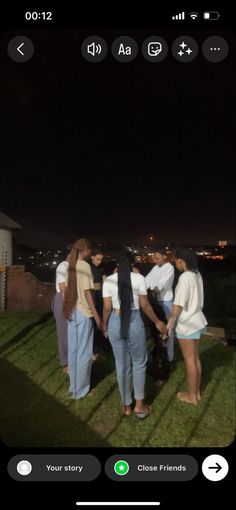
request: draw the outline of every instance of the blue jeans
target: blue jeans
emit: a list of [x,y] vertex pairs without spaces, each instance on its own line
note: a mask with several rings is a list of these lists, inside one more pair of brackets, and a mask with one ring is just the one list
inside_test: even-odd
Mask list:
[[133,310],[131,316],[128,339],[122,339],[120,334],[121,326],[120,316],[113,311],[110,317],[108,325],[108,333],[110,342],[114,353],[117,375],[117,379],[122,401],[124,405],[131,405],[132,401],[131,378],[133,371],[133,378],[134,396],[135,400],[140,400],[144,399],[144,392],[146,375],[147,353],[145,329],[139,310]]
[[55,295],[53,305],[53,311],[56,322],[58,342],[59,354],[60,363],[63,367],[68,365],[68,325],[66,320],[63,314],[63,301],[62,294],[58,291]]
[[75,399],[79,399],[85,396],[89,391],[90,387],[90,383],[92,363],[93,339],[93,319],[85,316],[76,308],[74,308],[71,315],[71,320],[68,321],[68,363],[70,383],[69,391],[71,392]]
[[[174,333],[173,330],[169,336],[167,343],[167,351],[168,359],[170,362],[173,361],[174,355]],[[157,302],[162,308],[165,314],[166,318],[167,319],[168,319],[171,313],[173,305],[173,301],[160,301],[158,300]]]

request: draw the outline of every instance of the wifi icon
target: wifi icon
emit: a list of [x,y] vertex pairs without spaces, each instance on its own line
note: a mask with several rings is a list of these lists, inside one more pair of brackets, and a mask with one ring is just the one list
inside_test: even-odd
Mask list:
[[199,15],[199,13],[193,12],[188,15],[190,16],[192,20],[195,20]]

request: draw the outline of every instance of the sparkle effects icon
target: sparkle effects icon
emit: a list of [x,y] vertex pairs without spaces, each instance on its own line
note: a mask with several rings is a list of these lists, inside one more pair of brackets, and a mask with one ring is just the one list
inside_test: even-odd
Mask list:
[[122,476],[126,475],[129,471],[129,465],[126,461],[122,460],[120,460],[116,462],[114,466],[114,470],[117,475]]
[[190,62],[195,59],[198,53],[198,46],[196,41],[192,38],[188,36],[179,36],[174,42],[172,46],[172,53],[175,58],[180,62],[181,62],[185,63]]

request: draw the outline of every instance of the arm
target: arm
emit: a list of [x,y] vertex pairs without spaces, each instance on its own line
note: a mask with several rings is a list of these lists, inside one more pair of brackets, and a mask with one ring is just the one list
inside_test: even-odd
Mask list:
[[169,317],[167,325],[167,328],[169,335],[173,329],[178,318],[182,311],[183,307],[179,305],[173,305],[172,311],[170,316]]
[[104,297],[103,300],[103,320],[104,332],[104,336],[107,336],[107,328],[108,320],[110,316],[112,308],[112,302],[111,297]]
[[62,295],[63,300],[64,300],[65,290],[66,286],[65,283],[60,283],[58,284],[59,286],[60,292]]
[[98,328],[102,330],[102,323],[101,319],[98,314],[94,304],[94,302],[92,294],[91,289],[89,289],[84,291],[85,293],[85,297],[87,301],[89,307],[98,327]]
[[188,275],[184,273],[179,277],[179,280],[177,286],[175,290],[175,295],[173,307],[167,323],[167,329],[169,334],[173,329],[177,320],[181,313],[189,298],[189,292]]
[[148,299],[147,295],[139,295],[139,298],[140,306],[148,318],[154,323],[156,328],[163,334],[161,335],[167,336],[167,329],[165,324],[161,321],[160,321],[154,312],[152,307]]

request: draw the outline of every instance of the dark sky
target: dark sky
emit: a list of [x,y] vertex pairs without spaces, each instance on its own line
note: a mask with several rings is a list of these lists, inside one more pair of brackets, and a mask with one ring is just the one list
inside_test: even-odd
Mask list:
[[[1,181],[1,201],[0,210],[22,225],[23,229],[16,237],[20,242],[39,247],[59,247],[81,236],[87,236],[95,241],[144,242],[149,234],[154,233],[157,242],[165,242],[199,244],[216,243],[220,238],[233,242],[235,228],[233,215],[235,152],[235,70],[232,56],[220,64],[210,64],[201,57],[189,64],[180,64],[170,55],[160,64],[149,63],[140,55],[130,64],[120,64],[110,56],[99,64],[88,64],[80,54],[81,43],[92,31],[63,30],[29,30],[23,32],[35,43],[35,56],[24,65],[12,62],[3,52],[0,57],[1,69],[0,83],[2,92],[0,97]],[[100,31],[96,33],[111,43],[123,31]],[[139,44],[152,32],[132,30],[132,35]],[[180,34],[162,31],[161,35],[170,43]],[[1,41],[5,45],[17,32],[4,33]],[[193,33],[200,43],[211,33]]]

